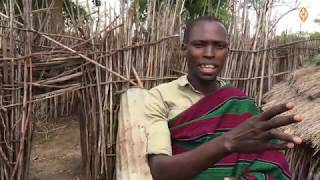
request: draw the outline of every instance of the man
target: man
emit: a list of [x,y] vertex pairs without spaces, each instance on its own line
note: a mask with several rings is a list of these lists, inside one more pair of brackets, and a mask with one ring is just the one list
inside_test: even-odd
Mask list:
[[[230,177],[238,179],[290,179],[290,175],[284,155],[277,150],[293,148],[294,144],[300,144],[302,139],[280,132],[274,128],[301,121],[303,119],[303,115],[275,116],[293,108],[293,103],[284,104],[274,107],[266,112],[260,113],[260,109],[255,105],[254,101],[248,98],[238,89],[226,86],[221,82],[217,81],[216,77],[223,67],[228,53],[227,31],[222,23],[214,17],[200,17],[187,25],[184,36],[183,51],[188,63],[188,75],[171,82],[156,87],[150,90],[150,95],[146,98],[147,140],[147,149],[149,165],[154,180],[187,180],[191,179],[204,180],[209,179],[218,180]],[[276,144],[274,140],[281,140]]]

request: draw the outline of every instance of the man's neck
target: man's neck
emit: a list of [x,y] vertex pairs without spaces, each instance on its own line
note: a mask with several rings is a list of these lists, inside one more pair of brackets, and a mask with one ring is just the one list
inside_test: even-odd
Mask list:
[[196,79],[188,76],[187,77],[188,80],[194,88],[198,91],[204,94],[205,95],[206,95],[215,91],[218,89],[217,81],[216,79],[212,80],[209,81]]

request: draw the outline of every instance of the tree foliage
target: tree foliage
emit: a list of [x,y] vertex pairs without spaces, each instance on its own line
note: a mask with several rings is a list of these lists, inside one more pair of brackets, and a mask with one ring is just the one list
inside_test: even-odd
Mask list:
[[225,22],[230,18],[230,15],[228,9],[228,1],[226,0],[201,0],[203,1],[195,0],[187,0],[185,4],[185,8],[188,13],[189,13],[189,17],[192,19],[199,16],[204,15],[211,15],[215,16]]
[[89,19],[89,15],[85,8],[71,0],[66,0],[64,1],[63,10],[63,18],[66,26],[70,28],[74,27],[77,24],[83,24],[87,23]]
[[[64,2],[62,8],[62,14],[63,20],[66,26],[70,27],[73,26],[72,23],[74,20],[75,22],[84,24],[88,19],[88,13],[82,5],[77,4],[72,0],[63,0]],[[14,4],[14,11],[19,21],[23,23],[23,17],[22,19],[23,9],[23,4],[22,0],[16,1],[17,3]],[[32,10],[36,10],[40,9],[47,8],[48,4],[50,5],[51,1],[37,0],[33,0],[32,3]],[[7,1],[4,1],[0,2],[0,12],[7,14],[9,11],[9,4],[5,2]],[[80,17],[77,16],[80,15]]]
[[[230,14],[228,8],[228,0],[186,0],[184,6],[185,11],[187,14],[187,18],[189,19],[193,19],[199,16],[204,15],[213,15],[225,22],[226,22],[230,19]],[[148,0],[138,0],[139,6],[140,17],[143,21],[146,16],[147,6]],[[156,7],[159,7],[160,3],[164,0],[157,0],[156,3]],[[172,4],[176,4],[176,0],[174,0]]]
[[277,38],[274,38],[279,40],[282,39],[289,39],[293,41],[295,40],[299,40],[316,39],[320,39],[320,32],[302,32],[288,33],[284,32],[280,35],[275,37]]
[[314,22],[320,25],[320,18],[316,18],[315,20],[314,18]]

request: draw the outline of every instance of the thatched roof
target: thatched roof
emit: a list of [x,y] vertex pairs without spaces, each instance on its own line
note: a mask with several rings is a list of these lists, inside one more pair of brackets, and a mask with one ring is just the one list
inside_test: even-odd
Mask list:
[[320,88],[320,66],[313,65],[309,65],[294,72],[288,76],[287,80],[274,86],[271,91],[267,93],[264,100],[268,103],[264,105],[264,109],[268,108],[279,103],[294,102],[297,106],[289,113],[300,113],[304,114],[305,118],[303,122],[283,128],[289,130],[294,134],[301,136],[305,143],[310,144],[316,151],[320,150]]

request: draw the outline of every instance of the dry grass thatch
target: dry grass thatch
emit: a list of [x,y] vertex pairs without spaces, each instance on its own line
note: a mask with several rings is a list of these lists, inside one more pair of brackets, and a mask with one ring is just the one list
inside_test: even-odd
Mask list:
[[320,151],[320,118],[318,113],[320,112],[320,66],[308,66],[295,71],[288,76],[287,80],[274,86],[271,91],[266,94],[265,99],[267,103],[264,107],[265,108],[281,103],[289,102],[290,101],[294,102],[297,106],[289,113],[301,113],[305,115],[305,120],[299,124],[291,125],[287,127],[291,132],[298,135],[302,137],[305,142],[311,144],[316,151]]
[[285,103],[290,101],[295,103],[296,107],[288,113],[303,113],[306,119],[300,123],[284,127],[284,130],[288,130],[290,132],[303,138],[303,144],[298,146],[294,149],[286,152],[287,157],[290,163],[292,174],[292,179],[295,180],[305,179],[312,180],[316,180],[320,178],[320,165],[319,161],[320,155],[320,119],[319,115],[320,109],[320,66],[314,65],[310,65],[295,71],[288,76],[287,80],[274,86],[270,92],[266,94],[265,99],[267,103],[264,107],[265,108],[281,103]]

